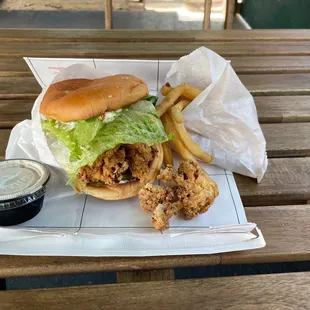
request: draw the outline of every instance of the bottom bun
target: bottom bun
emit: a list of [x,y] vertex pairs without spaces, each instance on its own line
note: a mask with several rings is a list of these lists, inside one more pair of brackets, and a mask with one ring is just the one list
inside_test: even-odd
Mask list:
[[149,169],[149,173],[147,177],[144,182],[140,182],[139,180],[121,184],[113,185],[108,185],[101,187],[87,185],[85,186],[79,186],[77,181],[74,185],[76,191],[80,193],[82,192],[101,199],[106,200],[118,200],[130,198],[138,195],[140,189],[145,186],[146,183],[152,183],[156,178],[161,168],[163,160],[163,150],[161,144],[157,144],[153,145],[157,152],[150,168]]

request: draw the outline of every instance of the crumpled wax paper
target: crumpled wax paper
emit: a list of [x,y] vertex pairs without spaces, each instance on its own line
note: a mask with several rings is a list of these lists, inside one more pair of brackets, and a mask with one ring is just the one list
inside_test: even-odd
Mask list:
[[204,47],[197,49],[190,54],[181,58],[173,64],[166,77],[166,81],[174,87],[182,83],[187,83],[197,88],[203,89],[202,93],[183,111],[184,121],[195,142],[199,144],[201,148],[211,154],[214,158],[213,164],[225,169],[257,179],[260,182],[267,168],[266,142],[258,121],[256,108],[253,97],[241,82],[229,62],[214,52]]
[[[47,89],[48,88],[42,90],[35,102],[31,112],[31,120],[25,120],[16,125],[12,130],[6,151],[6,159],[16,158],[20,158],[37,160],[49,165],[51,176],[47,186],[48,188],[47,192],[45,196],[45,201],[51,199],[64,197],[74,195],[75,193],[74,189],[70,186],[66,186],[68,178],[63,168],[58,164],[49,147],[41,126],[42,117],[39,112],[39,108]],[[86,78],[93,79],[103,77],[109,75],[102,72],[98,72],[89,66],[82,64],[75,64],[65,69],[58,74],[51,84],[69,79]]]

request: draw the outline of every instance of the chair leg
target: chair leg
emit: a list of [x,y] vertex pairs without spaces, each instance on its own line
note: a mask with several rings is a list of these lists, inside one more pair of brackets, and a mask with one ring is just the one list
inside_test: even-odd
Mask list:
[[6,290],[6,283],[5,279],[1,279],[0,277],[0,292],[2,290]]
[[203,26],[203,30],[207,30],[210,29],[210,18],[211,14],[212,0],[205,0],[204,5],[204,15]]
[[105,29],[108,30],[112,29],[112,11],[113,9],[112,4],[112,0],[105,0]]
[[235,4],[236,0],[226,0],[226,15],[225,20],[224,29],[232,29],[234,17],[235,11]]

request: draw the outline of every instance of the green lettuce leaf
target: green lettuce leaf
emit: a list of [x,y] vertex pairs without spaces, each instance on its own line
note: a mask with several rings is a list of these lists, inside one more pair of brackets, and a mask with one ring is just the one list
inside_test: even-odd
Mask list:
[[42,120],[42,127],[46,135],[49,146],[58,163],[64,167],[71,180],[75,178],[80,168],[86,165],[90,165],[104,152],[111,149],[120,144],[126,144],[143,143],[150,146],[156,143],[162,143],[169,140],[166,134],[160,119],[152,103],[146,100],[142,100],[137,103],[120,111],[116,111],[112,118],[110,116],[108,122],[99,117],[74,122],[66,123],[50,119]]
[[153,105],[154,106],[156,105],[158,98],[158,97],[150,95],[148,95],[144,97],[143,100],[145,100],[150,101]]

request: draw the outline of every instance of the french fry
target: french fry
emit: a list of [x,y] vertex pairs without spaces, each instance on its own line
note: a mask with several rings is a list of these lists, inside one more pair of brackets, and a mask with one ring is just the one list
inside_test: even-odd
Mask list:
[[[175,137],[172,142],[177,151],[179,152],[183,159],[188,159],[196,161],[194,156],[207,163],[213,162],[213,157],[209,154],[201,149],[199,145],[194,142],[184,126],[184,122],[182,114],[182,110],[203,91],[186,84],[182,84],[173,89],[170,85],[166,83],[161,89],[161,94],[167,97],[156,107],[157,111],[161,117],[166,131],[168,133],[173,133]],[[167,156],[169,156],[167,152]]]
[[168,113],[173,122],[175,130],[177,131],[178,135],[183,143],[187,149],[191,151],[191,153],[201,160],[207,163],[211,163],[214,159],[211,155],[201,149],[200,146],[193,141],[190,135],[187,131],[185,127],[183,122],[179,123],[177,122],[173,109],[170,109]]
[[192,155],[192,154],[186,147],[183,143],[175,127],[173,122],[168,113],[165,113],[161,118],[162,122],[167,133],[168,134],[172,133],[173,135],[174,133],[174,137],[171,141],[177,151],[181,156],[183,159],[192,161],[197,162],[196,158]]
[[183,94],[184,96],[185,97],[192,101],[193,100],[202,92],[202,90],[195,88],[187,84],[186,83],[186,88]]
[[162,144],[163,152],[163,161],[166,167],[168,165],[172,165],[173,167],[173,156],[171,150],[169,146],[169,142],[165,142]]
[[180,85],[170,91],[164,99],[160,104],[156,106],[157,113],[161,116],[172,106],[183,93],[185,88],[185,84],[180,84]]
[[167,85],[163,85],[165,86],[162,86],[161,90],[161,94],[164,96],[168,96],[167,95],[173,88]]
[[176,122],[179,124],[182,124],[183,122],[183,117],[181,112],[190,102],[189,100],[185,99],[182,100],[178,102],[178,103],[171,107],[172,113]]
[[[202,90],[195,88],[187,84],[185,84],[185,89],[183,93],[183,96],[192,101],[193,100],[202,92]],[[161,89],[161,93],[163,96],[167,96],[174,88],[171,87],[167,85],[164,85]]]

